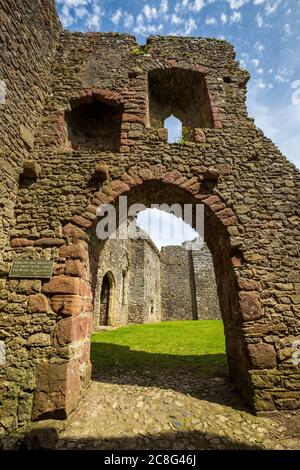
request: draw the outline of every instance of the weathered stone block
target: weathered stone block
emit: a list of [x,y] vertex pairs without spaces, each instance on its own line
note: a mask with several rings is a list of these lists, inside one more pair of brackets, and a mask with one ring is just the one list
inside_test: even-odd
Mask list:
[[55,238],[43,238],[36,240],[33,242],[33,246],[46,247],[44,248],[51,247],[59,247],[65,244],[65,242],[63,239]]
[[28,313],[47,313],[48,309],[49,309],[48,305],[48,301],[46,296],[42,294],[37,294],[35,295],[30,295],[28,299],[28,305],[27,307]]
[[240,292],[239,295],[240,305],[240,309],[242,317],[244,321],[248,321],[258,319],[262,317],[263,313],[259,296],[256,292]]
[[51,306],[54,312],[62,314],[68,316],[74,316],[78,315],[82,312],[83,304],[82,297],[78,295],[56,295],[51,298]]
[[24,247],[28,247],[33,245],[33,241],[26,238],[13,238],[10,243],[12,248]]
[[86,272],[85,266],[84,265],[82,261],[75,259],[76,260],[70,259],[68,259],[65,264],[64,273],[67,274],[74,276],[81,277],[81,278],[85,276]]
[[35,421],[39,419],[51,418],[56,419],[65,419],[76,406],[80,397],[80,377],[79,364],[76,360],[67,363],[57,364],[40,363],[37,369],[37,379],[33,405],[32,418]]
[[54,277],[48,282],[44,284],[42,288],[42,292],[48,294],[80,294],[80,279],[76,277],[67,276],[63,275],[58,276]]
[[247,347],[252,367],[256,369],[264,369],[275,368],[277,364],[276,359],[276,353],[274,348],[271,344],[260,343],[256,344],[249,344]]
[[83,239],[83,240],[87,239],[87,236],[85,231],[78,227],[70,223],[69,223],[63,227],[63,235],[67,236],[74,239]]
[[28,338],[27,345],[30,346],[49,346],[51,343],[50,339],[50,335],[43,333],[37,333],[32,335]]
[[82,245],[78,244],[72,244],[74,245],[60,247],[59,254],[62,258],[67,258],[80,259],[84,261],[88,261],[88,253],[87,251]]

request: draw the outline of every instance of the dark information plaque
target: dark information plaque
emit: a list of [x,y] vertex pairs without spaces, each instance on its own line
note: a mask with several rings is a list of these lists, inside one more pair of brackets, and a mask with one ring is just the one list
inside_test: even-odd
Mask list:
[[51,278],[52,274],[54,260],[32,260],[18,259],[14,260],[8,277],[15,278],[24,278],[29,279],[33,278],[40,279],[47,279]]

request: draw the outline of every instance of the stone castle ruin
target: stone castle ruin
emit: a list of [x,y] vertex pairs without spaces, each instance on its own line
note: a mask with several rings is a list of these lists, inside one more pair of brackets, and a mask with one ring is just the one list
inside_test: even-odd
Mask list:
[[[248,73],[240,68],[232,46],[225,41],[201,38],[149,37],[146,47],[137,45],[134,36],[114,33],[74,33],[63,31],[52,0],[0,0],[0,21],[1,49],[0,78],[6,85],[5,103],[0,104],[0,204],[1,208],[0,239],[0,391],[1,397],[0,434],[25,433],[32,422],[48,419],[63,420],[77,407],[91,376],[90,345],[98,268],[103,247],[96,235],[97,209],[108,202],[117,205],[120,195],[128,196],[128,204],[203,204],[205,208],[205,241],[212,255],[221,313],[224,324],[229,373],[241,395],[257,412],[300,408],[300,366],[295,345],[300,338],[299,215],[299,173],[248,117],[245,102]],[[171,113],[180,120],[189,133],[184,143],[168,144],[163,122]],[[28,260],[34,261],[31,266],[47,266],[53,263],[53,273],[46,278],[30,267]],[[9,275],[15,260],[26,260],[24,274]]]
[[179,246],[165,246],[159,251],[148,235],[142,230],[135,226],[139,234],[139,238],[120,239],[118,230],[115,238],[109,238],[105,243],[100,256],[94,307],[94,327],[110,325],[125,325],[129,323],[146,323],[176,320],[186,320],[217,319],[221,318],[212,258],[207,246],[193,250],[183,245]]

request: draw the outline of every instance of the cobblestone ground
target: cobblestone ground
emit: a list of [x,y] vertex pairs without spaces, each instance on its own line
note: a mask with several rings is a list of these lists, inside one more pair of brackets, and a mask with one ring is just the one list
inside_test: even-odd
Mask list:
[[133,373],[116,373],[94,378],[80,407],[70,418],[66,429],[62,432],[56,447],[62,449],[78,448],[87,449],[146,449],[150,450],[161,449],[167,450],[188,449],[300,449],[300,422],[299,415],[292,411],[279,419],[253,416],[243,405],[226,377],[196,377],[191,373],[167,373],[155,378],[140,377]]

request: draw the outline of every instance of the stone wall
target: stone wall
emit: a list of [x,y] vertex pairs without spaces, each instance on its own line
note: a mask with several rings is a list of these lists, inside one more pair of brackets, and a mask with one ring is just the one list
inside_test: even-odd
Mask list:
[[196,315],[198,319],[220,319],[221,315],[214,270],[213,262],[211,254],[206,245],[205,244],[201,250],[195,250],[190,252],[190,258],[192,265],[192,271],[194,274],[194,281],[196,302],[195,300],[197,314]]
[[101,324],[100,317],[100,295],[103,278],[107,272],[111,273],[113,280],[113,290],[111,294],[111,301],[113,302],[112,313],[109,323],[111,325],[125,325],[128,323],[139,323],[156,322],[161,321],[160,278],[160,255],[158,250],[144,232],[136,227],[135,229],[142,238],[124,240],[119,237],[120,233],[119,228],[114,235],[115,238],[110,237],[105,243],[100,253],[100,257],[97,286],[94,304],[94,325],[96,328]]
[[211,253],[205,244],[201,250],[189,250],[184,242],[183,246],[171,246],[163,247],[161,251],[161,278],[162,300],[162,316],[164,320],[187,320],[220,319],[221,315],[220,310],[213,263]]
[[[54,5],[54,0],[0,0],[0,41],[1,45],[0,80],[5,82],[6,94],[5,103],[0,104],[0,341],[3,349],[0,374],[0,436],[12,429],[20,428],[28,423],[28,419],[31,414],[33,391],[35,384],[34,364],[36,360],[30,353],[30,349],[35,344],[38,348],[47,341],[46,336],[42,331],[43,316],[33,315],[32,321],[36,324],[41,322],[40,327],[33,328],[28,325],[26,300],[28,295],[37,293],[41,285],[40,281],[15,281],[7,282],[7,275],[10,267],[10,263],[5,253],[9,247],[10,235],[16,223],[17,214],[14,209],[18,191],[19,177],[23,170],[23,161],[32,158],[35,131],[40,121],[43,108],[51,90],[51,72],[55,51],[61,30],[61,26]],[[32,336],[28,342],[23,338]],[[45,328],[51,328],[49,323]]]
[[[128,195],[129,202],[156,203],[203,203],[205,207],[205,239],[213,257],[225,333],[230,374],[245,400],[257,410],[295,409],[300,407],[300,370],[292,359],[294,342],[300,338],[299,285],[299,173],[247,116],[245,101],[248,74],[239,68],[232,46],[223,41],[197,38],[149,38],[147,50],[136,56],[132,47],[137,47],[134,37],[112,33],[87,34],[63,32],[61,36],[49,82],[41,94],[51,87],[36,136],[36,146],[30,156],[41,168],[34,178],[23,181],[15,192],[15,226],[9,231],[10,245],[5,243],[2,250],[4,266],[1,272],[1,334],[7,352],[2,374],[2,433],[18,429],[33,420],[53,417],[64,419],[77,405],[80,395],[90,380],[90,337],[94,290],[95,269],[99,255],[94,233],[98,207],[108,202],[118,204],[119,195]],[[193,129],[194,142],[167,145],[165,129],[150,128],[148,104],[148,73],[153,69],[179,69],[195,71],[203,76],[207,87],[213,123],[211,127]],[[114,103],[123,107],[119,152],[73,151],[69,146],[65,116],[73,101],[92,96],[108,104]],[[54,259],[54,274],[50,281],[8,279],[8,271],[14,258]],[[16,56],[9,64],[12,75],[23,69],[13,65],[24,58],[15,39],[23,30],[15,15],[14,22],[4,22],[12,35]],[[36,84],[44,83],[48,48],[28,59],[25,71],[43,70],[42,76],[35,79]],[[27,47],[41,42],[33,35],[40,26],[48,38],[51,33],[43,21],[34,22],[30,20],[25,24],[33,42],[26,41]],[[7,0],[1,3],[3,11],[14,11],[15,1]],[[13,108],[7,108],[9,121],[18,124]],[[36,92],[29,90],[27,102],[36,103]],[[44,0],[43,13],[54,3]],[[11,193],[5,193],[5,203],[11,204]],[[25,128],[31,119],[31,112],[26,113]],[[17,131],[13,124],[12,138],[8,137],[9,145]],[[109,169],[101,174],[99,164]],[[33,3],[23,1],[25,18],[26,3]]]
[[190,253],[184,247],[178,246],[168,246],[161,249],[161,278],[162,300],[162,317],[164,321],[175,320],[191,320],[196,319],[195,305],[193,291],[193,277],[191,276]]

